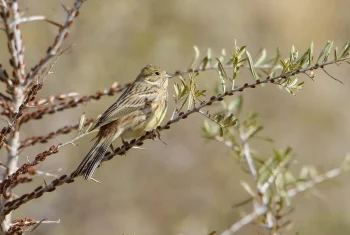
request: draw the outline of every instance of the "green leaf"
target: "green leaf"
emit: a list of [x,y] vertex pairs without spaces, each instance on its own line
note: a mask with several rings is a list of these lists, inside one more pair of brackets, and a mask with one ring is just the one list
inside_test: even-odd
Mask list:
[[244,181],[242,181],[240,182],[243,187],[248,193],[249,194],[253,197],[255,198],[256,197],[256,193],[252,190],[249,184]]
[[193,68],[197,62],[199,57],[200,57],[200,52],[197,46],[195,45],[193,46],[195,53],[195,55],[191,63],[190,62],[190,67],[188,68]]
[[307,60],[309,52],[309,50],[307,50],[296,62],[299,66],[299,68],[303,68],[305,63]]
[[311,66],[313,59],[313,48],[314,46],[312,41],[309,46],[308,53],[308,65]]
[[220,137],[223,137],[224,133],[224,130],[221,126],[220,128]]
[[212,59],[212,55],[211,50],[209,47],[207,50],[207,55],[202,61],[202,69],[205,70],[207,66],[211,61]]
[[181,82],[184,87],[187,88],[188,88],[188,86],[185,81],[181,76],[180,78]]
[[274,141],[275,140],[270,137],[262,136],[255,136],[256,139],[260,139],[267,142],[273,143]]
[[289,61],[292,62],[297,58],[295,58],[296,52],[296,50],[294,45],[292,45],[290,53],[290,56]]
[[263,64],[264,60],[265,61],[267,54],[266,49],[264,48],[260,50],[258,59],[256,61],[254,65],[254,67],[256,67],[262,64]]
[[244,53],[246,52],[246,46],[242,46],[244,47],[241,47],[238,51],[236,55],[237,58],[240,58],[243,54]]
[[179,87],[177,83],[174,83],[174,90],[177,97],[179,94]]
[[254,79],[255,80],[259,80],[259,78],[254,68],[254,64],[250,54],[247,50],[246,52],[246,54],[248,61],[250,70]]
[[322,56],[326,55],[325,56],[323,60],[323,62],[326,62],[330,52],[333,45],[333,41],[328,41],[327,43],[321,52],[317,60],[317,64],[319,62],[322,57]]
[[223,120],[224,116],[224,114],[219,114],[215,116],[215,120],[219,123]]
[[82,132],[82,130],[85,124],[86,118],[85,112],[84,112],[81,117],[79,123],[78,132],[78,136],[80,136]]
[[338,49],[339,48],[335,47],[334,52],[334,61],[337,62],[338,60]]
[[263,126],[259,126],[256,128],[255,129],[253,132],[252,131],[248,137],[247,135],[247,139],[254,137],[256,134],[263,130]]
[[243,98],[242,95],[239,95],[237,98],[233,99],[227,107],[228,111],[233,113],[237,116],[239,115],[242,109],[243,102]]
[[218,62],[218,72],[220,77],[221,83],[221,85],[224,93],[226,90],[225,78],[226,79],[228,79],[227,75],[222,65],[221,61],[217,58],[216,59]]
[[342,51],[342,54],[340,58],[345,58],[347,55],[348,57],[348,55],[350,48],[350,42],[347,42],[341,51]]
[[198,90],[195,92],[195,95],[196,97],[205,96],[206,90],[200,90],[202,91]]
[[224,49],[222,49],[220,58],[219,59],[222,64],[224,60],[224,59],[226,56],[226,50]]
[[235,125],[236,124],[236,120],[235,116],[231,113],[228,117],[224,119],[222,124],[223,124],[225,128],[231,127]]
[[277,71],[277,70],[282,69],[282,66],[279,64],[275,65],[269,72],[269,76],[271,77],[274,77]]
[[212,138],[218,134],[219,128],[217,124],[214,124],[213,126],[212,122],[207,121],[209,120],[204,120],[202,127],[201,126],[202,131],[202,135],[207,138]]
[[283,69],[283,71],[287,71],[289,66],[288,65],[284,60],[285,59],[281,59],[280,61],[282,65]]

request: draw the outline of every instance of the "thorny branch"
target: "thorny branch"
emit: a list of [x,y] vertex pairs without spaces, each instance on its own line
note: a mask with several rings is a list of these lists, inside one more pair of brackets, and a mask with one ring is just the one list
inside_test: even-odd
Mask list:
[[[20,145],[20,135],[18,122],[29,102],[34,100],[38,91],[43,87],[43,81],[39,81],[37,76],[43,73],[48,62],[54,56],[60,51],[60,47],[63,41],[69,35],[69,29],[72,24],[73,20],[78,14],[79,9],[84,0],[76,0],[73,8],[69,10],[66,22],[60,29],[53,46],[49,48],[46,55],[32,71],[26,75],[26,63],[24,57],[25,48],[23,42],[21,33],[20,24],[29,21],[46,19],[40,16],[26,17],[22,17],[23,13],[19,8],[19,3],[15,0],[0,0],[0,15],[8,41],[8,47],[10,54],[10,64],[13,69],[12,76],[12,80],[8,75],[5,69],[0,66],[0,80],[6,84],[7,90],[11,97],[1,95],[1,105],[4,109],[3,114],[9,117],[10,120],[8,126],[2,129],[0,135],[0,148],[3,146],[5,141],[8,149],[8,159],[5,166],[6,170],[2,178],[2,183],[6,182],[9,177],[17,172],[18,152]],[[0,217],[2,233],[11,233],[11,222],[10,214],[5,215],[1,212]],[[11,197],[11,189],[18,183],[26,182],[26,178],[16,178],[17,182],[7,187]],[[1,203],[3,206],[10,198],[5,191]],[[35,78],[38,81],[32,82]],[[4,139],[9,135],[8,140]]]
[[[64,100],[57,104],[41,108],[39,110],[24,114],[19,121],[20,125],[24,124],[33,119],[41,119],[44,115],[49,114],[53,114],[57,112],[63,111],[70,108],[74,108],[78,106],[80,104],[84,104],[92,100],[98,100],[103,96],[112,96],[115,94],[124,90],[131,85],[130,83],[124,84],[126,85],[121,85],[117,83],[114,83],[111,88],[103,90],[104,91],[99,91],[92,95],[79,97],[73,97],[70,99]],[[35,104],[33,105],[42,103],[43,102],[47,103],[49,101],[44,100],[40,100],[32,103]]]
[[[19,148],[20,150],[26,147],[34,145],[38,143],[46,143],[51,139],[58,135],[63,134],[67,134],[74,130],[77,130],[79,127],[79,123],[77,123],[69,126],[65,126],[57,130],[46,135],[37,136],[33,136],[29,137],[22,141],[21,140],[21,144]],[[84,124],[84,126],[88,126],[95,121],[93,120],[95,119],[87,119]]]
[[[306,71],[315,70],[334,63],[336,62],[331,61],[320,64],[318,64],[300,70],[296,70],[289,74],[269,77],[262,81],[258,80],[253,83],[244,85],[225,92],[224,94],[220,94],[216,96],[213,96],[208,100],[190,110],[186,112],[181,112],[175,117],[170,120],[162,126],[158,126],[155,131],[148,132],[143,136],[137,139],[135,139],[122,145],[122,146],[115,149],[114,152],[108,152],[104,157],[103,161],[107,161],[111,159],[117,155],[123,155],[129,150],[134,147],[143,145],[144,141],[147,139],[152,139],[157,138],[158,134],[162,131],[170,128],[171,125],[178,122],[183,119],[187,118],[190,114],[196,113],[204,107],[209,106],[215,102],[219,102],[223,100],[226,96],[230,96],[237,92],[241,92],[248,88],[254,88],[259,85],[269,83],[274,83],[278,79],[287,79],[291,76],[302,73]],[[19,198],[8,202],[4,205],[3,212],[5,215],[16,209],[23,204],[29,201],[42,196],[45,193],[54,191],[57,187],[66,183],[72,183],[78,175],[77,176],[74,172],[70,175],[63,175],[57,179],[46,185],[40,186],[33,191],[29,193],[23,195]],[[57,152],[58,150],[56,146],[51,146],[50,151],[42,153],[44,155],[50,155],[54,152]],[[6,188],[6,182],[0,183],[0,188]],[[14,173],[18,175],[21,173]],[[17,177],[11,177],[14,179]]]
[[[8,48],[11,56],[10,63],[13,69],[13,80],[7,79],[7,74],[4,70],[2,73],[4,75],[2,80],[6,81],[8,90],[11,95],[11,101],[13,109],[18,113],[21,113],[21,106],[25,99],[23,86],[25,73],[24,50],[24,46],[22,40],[21,31],[19,26],[20,25],[12,22],[17,22],[20,17],[19,13],[18,4],[16,1],[8,1],[2,0],[0,6],[1,10],[0,15],[3,21],[8,41]],[[16,114],[11,124],[9,124],[7,128],[3,128],[0,135],[0,149],[3,144],[6,136],[12,131],[8,141],[9,151],[6,166],[8,170],[3,173],[2,180],[4,180],[6,176],[13,173],[17,167],[18,157],[17,153],[19,144],[19,133],[18,126],[15,126],[18,117]],[[10,214],[5,216],[6,217],[1,216],[1,231],[4,232],[8,231],[11,218]],[[6,202],[6,199],[4,199],[2,203]]]
[[30,82],[41,72],[44,72],[46,66],[52,58],[56,55],[57,55],[61,48],[61,46],[64,40],[65,39],[69,36],[69,32],[74,20],[79,14],[79,10],[81,6],[86,0],[76,0],[73,7],[73,8],[67,10],[67,17],[65,23],[62,25],[58,24],[58,23],[47,20],[48,22],[53,24],[57,26],[59,26],[59,32],[54,41],[52,45],[48,49],[46,54],[35,67],[31,69],[31,73],[30,73],[26,76],[26,80]]

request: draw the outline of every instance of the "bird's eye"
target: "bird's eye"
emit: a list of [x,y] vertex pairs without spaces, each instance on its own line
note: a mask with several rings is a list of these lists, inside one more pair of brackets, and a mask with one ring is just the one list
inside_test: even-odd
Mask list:
[[155,75],[159,76],[161,74],[158,72],[159,71],[155,72]]

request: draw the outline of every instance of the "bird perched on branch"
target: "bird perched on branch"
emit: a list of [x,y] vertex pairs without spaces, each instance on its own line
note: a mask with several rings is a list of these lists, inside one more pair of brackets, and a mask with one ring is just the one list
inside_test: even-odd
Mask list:
[[112,143],[116,138],[121,137],[124,142],[124,138],[137,138],[149,131],[151,131],[158,126],[165,116],[168,104],[168,94],[167,90],[168,84],[168,78],[173,77],[164,70],[154,65],[146,65],[141,71],[133,83],[118,99],[113,105],[108,108],[91,128],[90,131],[99,129],[96,137],[96,142],[75,171],[76,176],[82,174],[86,180],[90,179],[98,167],[109,147],[113,148]]

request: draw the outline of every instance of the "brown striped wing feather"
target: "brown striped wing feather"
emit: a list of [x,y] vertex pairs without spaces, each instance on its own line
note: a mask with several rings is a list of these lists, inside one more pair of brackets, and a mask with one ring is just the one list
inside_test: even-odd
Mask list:
[[138,83],[134,83],[134,84],[122,94],[116,102],[105,111],[94,126],[90,130],[98,129],[100,127],[115,121],[143,108],[156,99],[157,99],[158,89],[152,87],[148,87]]

